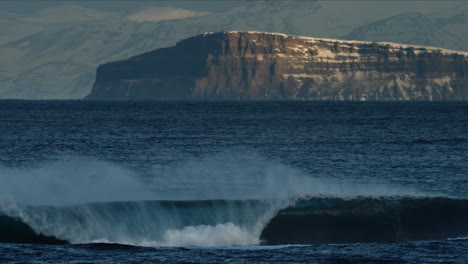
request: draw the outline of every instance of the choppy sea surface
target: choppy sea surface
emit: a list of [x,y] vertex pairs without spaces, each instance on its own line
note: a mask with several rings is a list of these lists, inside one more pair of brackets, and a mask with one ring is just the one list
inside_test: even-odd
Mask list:
[[137,102],[134,107],[125,101],[28,101],[2,100],[0,107],[0,263],[356,263],[468,263],[468,102]]

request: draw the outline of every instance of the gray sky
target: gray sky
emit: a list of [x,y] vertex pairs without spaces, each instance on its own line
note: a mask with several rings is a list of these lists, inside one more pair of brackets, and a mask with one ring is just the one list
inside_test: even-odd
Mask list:
[[108,0],[100,1],[74,1],[58,0],[56,1],[0,1],[1,11],[6,12],[12,12],[20,14],[31,14],[36,12],[40,9],[61,5],[78,5],[89,8],[105,11],[123,12],[132,11],[146,7],[161,6],[161,7],[168,6],[193,10],[213,12],[219,11],[236,5],[237,1],[156,1],[106,1]]
[[[239,1],[216,1],[212,0],[206,1],[179,1],[175,0],[171,1],[134,1],[130,0],[124,1],[112,1],[108,0],[88,1],[69,1],[65,0],[45,1],[0,1],[1,10],[4,12],[13,12],[23,14],[28,14],[33,13],[43,8],[67,4],[78,5],[85,7],[101,10],[110,11],[123,12],[130,11],[150,6],[167,6],[190,9],[193,10],[214,12],[228,9],[236,5]],[[377,3],[384,8],[390,6],[399,7],[403,10],[408,9],[414,10],[419,8],[423,11],[431,9],[433,10],[466,2],[462,0],[454,1],[424,1],[414,0],[410,1],[396,0],[391,1],[379,0],[374,0],[354,1],[350,0],[344,1],[333,0],[325,2],[334,2],[338,3],[345,2],[352,2],[361,8],[364,14],[367,10],[366,6],[372,6]],[[292,2],[299,3],[306,0],[296,0]]]

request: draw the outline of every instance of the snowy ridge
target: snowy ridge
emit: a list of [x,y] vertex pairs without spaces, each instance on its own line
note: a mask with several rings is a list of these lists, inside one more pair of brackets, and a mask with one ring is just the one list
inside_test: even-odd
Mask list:
[[[396,49],[404,49],[411,48],[415,49],[415,53],[418,54],[418,50],[420,51],[439,52],[446,55],[453,54],[458,54],[463,55],[468,57],[468,52],[464,51],[451,50],[438,47],[427,46],[417,45],[411,45],[398,43],[388,42],[378,42],[366,41],[350,40],[346,40],[326,38],[320,38],[304,36],[287,35],[287,34],[271,32],[249,31],[224,31],[223,34],[261,34],[281,36],[281,37],[288,38],[288,37],[295,38],[307,41],[308,43],[325,42],[329,42],[345,44],[348,46],[355,44],[376,44],[384,46],[389,46]],[[207,32],[201,35],[204,36],[208,36],[214,34],[219,34],[212,32]]]

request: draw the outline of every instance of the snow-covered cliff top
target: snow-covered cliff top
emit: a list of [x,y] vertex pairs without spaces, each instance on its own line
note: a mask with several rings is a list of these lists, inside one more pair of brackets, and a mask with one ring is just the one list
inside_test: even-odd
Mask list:
[[222,32],[208,32],[201,35],[203,36],[207,36],[215,34],[237,34],[241,33],[248,34],[265,34],[281,36],[287,38],[287,37],[296,38],[303,40],[310,43],[323,42],[327,42],[340,43],[348,46],[355,44],[371,44],[375,43],[380,45],[392,47],[396,49],[400,49],[413,48],[416,54],[422,51],[437,52],[447,55],[454,54],[458,54],[463,55],[468,57],[468,52],[463,51],[459,51],[447,49],[436,47],[417,45],[411,45],[398,43],[386,42],[377,42],[363,41],[347,40],[333,39],[323,38],[319,38],[304,36],[287,35],[287,34],[271,32],[245,31],[226,31]]

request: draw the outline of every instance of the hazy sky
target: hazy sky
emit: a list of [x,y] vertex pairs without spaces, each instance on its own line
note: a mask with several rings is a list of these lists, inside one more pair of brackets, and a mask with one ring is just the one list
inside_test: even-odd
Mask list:
[[[0,1],[1,11],[8,12],[12,12],[24,14],[33,13],[39,9],[66,4],[76,5],[101,10],[123,12],[131,11],[150,6],[168,6],[181,8],[185,8],[193,10],[214,12],[228,9],[236,5],[240,1],[195,1],[197,0],[189,1],[136,1],[101,1],[69,1],[65,0],[45,1]],[[335,2],[338,6],[344,2],[351,2],[360,7],[363,13],[367,12],[367,8],[372,9],[375,4],[381,5],[383,9],[389,7],[414,10],[420,8],[422,12],[429,10],[435,10],[438,8],[445,8],[449,6],[460,4],[468,1],[417,1],[419,0],[409,1],[396,0],[390,1],[373,0],[361,1],[341,1],[334,0],[330,1],[319,1],[322,2]],[[303,0],[294,0],[297,5]]]
[[13,12],[23,14],[29,14],[34,13],[40,9],[50,7],[67,4],[68,5],[78,5],[89,8],[106,11],[124,12],[133,11],[146,7],[157,6],[167,6],[183,8],[200,11],[208,11],[213,12],[229,8],[236,4],[236,1],[129,1],[73,1],[59,0],[57,1],[0,1],[1,10],[5,12]]

